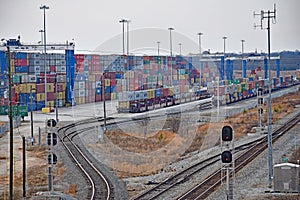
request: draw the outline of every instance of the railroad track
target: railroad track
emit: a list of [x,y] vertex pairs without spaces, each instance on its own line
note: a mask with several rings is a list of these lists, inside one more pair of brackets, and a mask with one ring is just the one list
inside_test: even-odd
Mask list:
[[[204,199],[206,198],[225,180],[226,176],[225,174],[222,174],[221,169],[219,169],[206,178],[206,179],[196,186],[178,198],[179,200],[184,199]],[[255,145],[252,146],[243,153],[238,156],[235,160],[235,172],[237,172],[247,165],[266,149],[267,149],[267,135],[255,143],[251,142]],[[300,121],[300,115],[299,113],[289,120],[284,125],[273,131],[272,136],[272,141],[275,142],[289,130]]]
[[80,126],[92,123],[99,123],[103,119],[97,118],[95,119],[91,119],[82,121],[77,123],[73,123],[58,129],[58,136],[63,145],[69,154],[70,157],[82,172],[87,179],[90,185],[89,190],[88,188],[89,199],[93,200],[94,199],[113,199],[113,195],[111,187],[107,179],[93,164],[84,154],[79,148],[72,140],[74,136],[92,128],[90,127],[86,127],[79,129]]
[[[221,153],[211,157],[197,163],[176,174],[161,182],[155,186],[140,194],[132,198],[132,199],[136,200],[141,199],[162,199],[164,194],[171,191],[176,191],[177,186],[180,190],[180,185],[192,178],[198,173],[202,172],[200,171],[210,167],[214,164],[220,161],[220,157]],[[248,143],[239,146],[235,148],[235,154],[237,157],[235,160],[235,172],[237,172],[245,166],[255,158],[262,152],[267,148],[267,136],[257,139]],[[177,199],[204,199],[222,183],[226,177],[222,172],[220,168],[202,180],[202,182],[193,188],[188,192]],[[287,131],[300,121],[300,117],[298,113],[284,125],[273,131],[273,143],[277,140]]]

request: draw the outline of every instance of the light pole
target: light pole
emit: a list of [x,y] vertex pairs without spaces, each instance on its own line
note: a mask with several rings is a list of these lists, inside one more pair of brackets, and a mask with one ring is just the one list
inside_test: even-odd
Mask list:
[[182,43],[177,44],[179,45],[180,55],[181,57],[181,52],[182,48],[180,47],[182,47]]
[[49,8],[49,6],[44,5],[39,8],[42,9],[43,9],[44,17],[44,32],[43,30],[44,34],[44,67],[45,69],[44,68],[45,78],[44,82],[45,84],[45,107],[47,107],[47,74],[46,59],[46,10],[50,9]]
[[245,40],[242,39],[241,41],[242,47],[242,56],[241,54],[242,60],[242,77],[246,77],[246,74],[244,74],[243,64],[244,52],[244,44]]
[[[39,30],[39,31],[41,34],[41,44],[43,44],[43,35],[44,31],[43,30]],[[42,53],[43,53],[43,52],[42,51]]]
[[225,46],[227,37],[226,36],[222,37],[222,38],[224,42],[223,41],[224,49],[223,48],[224,56],[224,72],[225,70],[224,75],[224,80],[225,78],[226,71],[225,66],[226,66],[225,59],[226,58],[225,55]]
[[200,80],[200,84],[199,82],[201,88],[202,82],[202,71],[201,60],[202,56],[201,41],[201,36],[204,34],[200,32],[197,34],[199,37],[199,68]]
[[158,55],[159,57],[159,53],[160,41],[157,41],[157,43]]
[[171,27],[168,28],[170,35],[170,49],[171,63],[171,80],[170,78],[171,82],[171,86],[173,86],[173,79],[172,75],[173,77],[172,66],[172,31],[175,29]]
[[126,20],[127,26],[127,55],[129,55],[129,24],[131,21],[130,20]]
[[223,47],[224,57],[224,61],[225,59],[225,46],[226,48],[225,44],[226,46],[225,42],[227,38],[225,35],[223,38],[222,36],[223,41],[224,41],[223,45],[224,49]]
[[123,39],[122,41],[123,47],[123,55],[125,55],[125,23],[128,21],[124,19],[122,19],[118,22],[121,23],[122,23],[122,29],[123,37],[122,35]]

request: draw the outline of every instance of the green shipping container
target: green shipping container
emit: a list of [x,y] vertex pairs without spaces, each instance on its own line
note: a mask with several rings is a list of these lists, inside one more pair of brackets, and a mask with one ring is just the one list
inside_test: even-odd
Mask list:
[[16,84],[22,83],[21,82],[21,75],[17,74],[14,74],[12,77],[12,82]]
[[238,79],[234,79],[233,82],[235,84],[239,84],[239,80]]

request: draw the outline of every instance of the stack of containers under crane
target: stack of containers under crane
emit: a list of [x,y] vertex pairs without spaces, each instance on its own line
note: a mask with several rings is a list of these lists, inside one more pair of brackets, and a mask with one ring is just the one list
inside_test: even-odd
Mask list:
[[75,70],[74,91],[74,96],[76,104],[84,104],[85,102],[85,98],[86,94],[85,91],[85,87],[86,77],[84,72],[85,64],[84,66],[85,59],[85,55],[83,54],[76,54],[75,57],[76,62],[75,65]]

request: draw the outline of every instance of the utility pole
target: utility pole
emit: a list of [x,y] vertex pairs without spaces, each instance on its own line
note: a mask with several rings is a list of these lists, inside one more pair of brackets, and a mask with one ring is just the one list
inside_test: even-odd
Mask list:
[[182,51],[181,53],[182,47],[182,43],[177,44],[179,45],[180,55],[181,57]]
[[[226,43],[226,41],[227,37],[226,36],[222,37],[222,38],[224,42],[223,41],[223,46],[224,50],[223,48],[224,56],[224,78],[225,80],[226,70],[226,57],[225,52],[226,48],[225,50],[226,45],[225,47]],[[226,77],[227,79],[227,76]]]
[[268,173],[269,179],[269,188],[273,187],[272,186],[273,172],[273,167],[272,148],[272,116],[271,97],[271,71],[270,60],[271,62],[270,55],[270,19],[272,19],[273,23],[275,23],[276,17],[276,6],[274,3],[274,7],[273,11],[267,10],[269,11],[265,11],[261,10],[260,14],[253,13],[254,17],[256,16],[260,16],[261,18],[261,23],[258,25],[254,25],[255,28],[260,27],[263,31],[263,20],[267,18],[267,28],[266,28],[268,32],[268,70],[269,73],[268,78],[268,89],[269,94],[267,110],[268,114],[267,122],[268,124],[268,167],[269,175]]
[[103,72],[102,79],[102,88],[103,102],[104,119],[104,134],[106,130],[106,104],[105,89],[105,79],[104,74]]
[[10,196],[10,200],[14,199],[13,198],[13,175],[14,171],[13,170],[14,164],[13,161],[14,163],[13,155],[14,157],[13,150],[13,124],[12,105],[12,87],[11,89],[12,81],[11,67],[10,62],[11,64],[10,55],[10,49],[9,45],[7,45],[8,71],[8,77],[9,85],[8,83],[9,97],[9,116],[10,134],[10,173],[9,184]]
[[242,78],[246,77],[246,74],[244,74],[244,68],[243,70],[244,65],[243,67],[244,52],[244,44],[245,40],[242,39],[241,41],[242,47],[242,57],[241,55],[242,59]]
[[172,58],[172,31],[175,29],[171,27],[169,28],[168,28],[170,35],[170,49],[171,63],[171,86],[173,86],[173,73],[172,70],[173,72],[172,65],[172,61],[173,63]]
[[160,43],[161,42],[157,41],[158,54],[159,57],[159,53]]
[[33,137],[34,137],[33,134],[33,107],[32,103],[33,105],[33,100],[32,91],[33,89],[31,85],[30,87],[30,109],[31,113],[30,111],[31,121],[31,134],[32,146],[33,144],[33,140],[34,142]]
[[55,108],[56,106],[56,122],[59,122],[58,115],[58,91],[57,76],[57,72],[55,75],[55,91],[56,103]]
[[26,141],[25,136],[22,136],[22,146],[23,152],[22,150],[23,158],[23,197],[26,197]]
[[11,61],[11,57],[10,46],[19,46],[20,43],[20,37],[18,37],[19,40],[11,39],[12,40],[1,39],[1,41],[5,42],[4,46],[6,46],[7,50],[6,54],[8,70],[8,87],[9,97],[8,110],[9,126],[10,136],[9,134],[10,142],[10,148],[9,146],[10,152],[10,157],[9,177],[9,199],[12,200],[13,198],[13,177],[14,169],[13,171],[14,165],[14,160],[13,155],[14,157],[13,151],[14,147],[13,146],[13,121],[12,102],[12,80]]
[[202,67],[201,64],[202,66],[201,61],[202,56],[201,41],[201,36],[204,34],[200,32],[197,34],[199,37],[199,70],[200,78],[199,83],[201,88],[202,82]]

